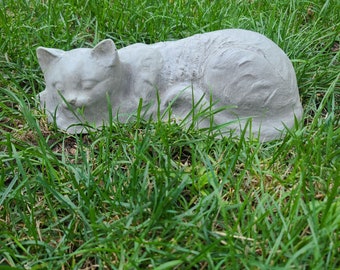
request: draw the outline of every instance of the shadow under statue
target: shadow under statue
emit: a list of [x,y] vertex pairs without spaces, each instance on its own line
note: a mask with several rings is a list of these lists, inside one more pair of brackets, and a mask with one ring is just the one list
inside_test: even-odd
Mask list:
[[[300,100],[294,68],[285,53],[273,42],[259,33],[238,29],[231,29],[199,34],[176,41],[161,42],[149,45],[137,43],[118,50],[112,40],[104,40],[92,48],[82,48],[69,51],[41,47],[37,48],[37,57],[45,79],[46,89],[38,95],[42,107],[46,109],[50,122],[55,120],[58,127],[70,133],[87,132],[79,123],[87,123],[95,127],[99,127],[108,122],[112,113],[114,119],[125,121],[136,111],[142,98],[144,104],[150,104],[145,116],[156,118],[158,112],[166,112],[171,104],[171,118],[184,119],[193,109],[195,103],[200,101],[196,109],[216,111],[214,115],[198,122],[198,128],[209,127],[212,123],[216,126],[226,124],[222,131],[226,132],[233,130],[239,134],[247,121],[251,119],[251,132],[262,141],[267,141],[280,138],[286,127],[293,128],[295,119],[300,120],[303,112]],[[108,107],[109,103],[112,107],[112,112]]]

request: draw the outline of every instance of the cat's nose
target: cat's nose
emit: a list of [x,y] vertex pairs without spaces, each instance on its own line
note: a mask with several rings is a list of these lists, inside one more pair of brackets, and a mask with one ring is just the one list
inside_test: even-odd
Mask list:
[[67,108],[72,107],[77,107],[77,99],[75,98],[71,99],[67,99],[63,102],[62,106],[63,104],[63,107],[67,109]]
[[77,100],[75,99],[71,99],[69,102],[70,105],[75,106],[77,102]]

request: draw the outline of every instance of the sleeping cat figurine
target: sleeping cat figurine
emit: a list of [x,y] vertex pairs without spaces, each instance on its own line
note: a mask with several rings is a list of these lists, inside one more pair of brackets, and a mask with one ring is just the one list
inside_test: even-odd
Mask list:
[[214,126],[227,133],[232,130],[239,134],[247,121],[251,119],[251,132],[262,141],[272,140],[280,137],[285,129],[293,127],[295,120],[301,119],[302,111],[295,73],[289,58],[276,44],[261,34],[247,30],[229,29],[196,35],[176,41],[161,42],[149,45],[137,43],[118,50],[112,40],[105,40],[96,45],[93,49],[87,48],[74,49],[70,51],[41,47],[37,48],[37,57],[46,82],[46,89],[38,95],[41,105],[48,113],[50,122],[55,120],[58,127],[70,133],[86,132],[82,123],[87,123],[94,127],[99,127],[108,123],[109,119],[115,119],[119,121],[128,121],[137,110],[141,100],[146,104],[144,116],[156,119],[157,115],[164,113],[175,119],[190,119],[191,115],[200,111],[215,112],[198,120],[198,128],[202,128]]

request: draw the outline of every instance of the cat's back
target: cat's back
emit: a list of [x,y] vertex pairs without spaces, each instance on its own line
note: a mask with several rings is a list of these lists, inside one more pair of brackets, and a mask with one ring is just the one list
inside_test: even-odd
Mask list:
[[283,51],[272,41],[263,35],[252,31],[239,29],[228,29],[194,35],[180,40],[161,42],[149,45],[150,48],[156,51],[162,58],[164,63],[162,71],[164,78],[169,78],[171,82],[187,80],[194,82],[200,79],[204,76],[204,70],[205,64],[213,58],[219,58],[221,54],[230,50],[243,52],[248,50],[256,53],[266,58],[272,65],[277,67],[277,71],[283,73],[287,70],[286,65],[291,66],[290,61]]

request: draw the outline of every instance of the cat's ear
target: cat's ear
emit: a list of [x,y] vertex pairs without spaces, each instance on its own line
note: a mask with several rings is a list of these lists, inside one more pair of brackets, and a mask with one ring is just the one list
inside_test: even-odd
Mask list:
[[118,60],[118,53],[115,45],[113,41],[109,39],[106,39],[97,44],[92,50],[91,55],[101,64],[108,67],[108,66],[112,66],[116,64]]
[[58,59],[65,53],[63,50],[55,49],[50,48],[38,47],[36,51],[37,56],[39,64],[43,72],[45,72],[51,64],[51,63],[57,59]]

